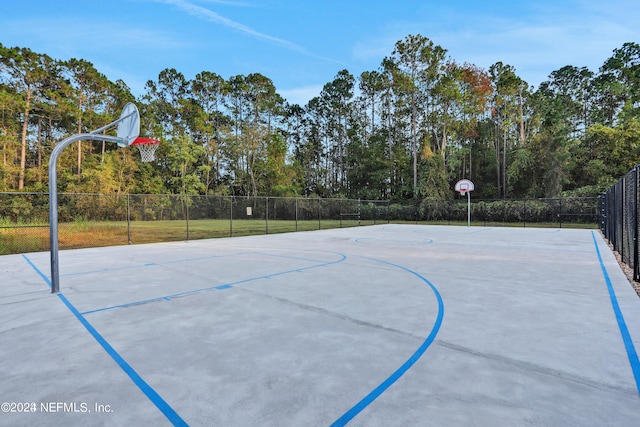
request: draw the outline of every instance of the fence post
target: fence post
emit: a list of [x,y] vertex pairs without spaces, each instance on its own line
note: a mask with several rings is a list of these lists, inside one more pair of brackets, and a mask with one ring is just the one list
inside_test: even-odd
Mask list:
[[387,200],[387,223],[390,224],[390,202],[391,204],[390,200]]
[[634,251],[633,262],[633,279],[638,280],[640,269],[638,265],[639,256],[638,253],[638,170],[636,165],[633,170],[634,174],[633,209],[633,247]]
[[229,218],[230,222],[230,237],[233,237],[233,221],[232,217],[233,213],[233,196],[229,196],[230,208],[230,214]]
[[189,203],[188,196],[186,195],[184,195],[185,204],[186,228],[186,239],[188,242],[189,238]]
[[127,208],[126,212],[127,218],[127,236],[128,244],[130,245],[132,244],[131,237],[130,217],[130,195],[131,194],[127,193]]
[[267,196],[265,199],[265,207],[266,209],[265,214],[266,226],[265,224],[266,230],[265,234],[268,234],[269,226],[268,228],[269,216],[269,206],[268,202],[269,198]]
[[374,225],[377,225],[377,203],[375,202],[372,203],[373,209],[373,217]]
[[298,199],[296,196],[295,201],[295,230],[297,233],[298,229]]
[[561,197],[559,200],[559,228],[562,228],[562,203],[563,199]]
[[319,231],[321,228],[321,213],[320,198],[318,198],[318,221]]

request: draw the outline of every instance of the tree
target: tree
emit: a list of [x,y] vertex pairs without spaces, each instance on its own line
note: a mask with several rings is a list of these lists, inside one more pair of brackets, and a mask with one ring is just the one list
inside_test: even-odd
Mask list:
[[[367,111],[370,111],[370,118],[367,123],[370,123],[369,136],[373,136],[376,132],[376,118],[377,102],[381,99],[383,91],[388,85],[388,81],[383,73],[376,71],[365,71],[360,75],[359,82],[359,88],[362,95],[362,103],[370,105],[370,110],[363,108],[363,112],[366,117]],[[366,133],[363,137],[367,138]]]
[[[190,80],[174,68],[162,70],[155,81],[148,80],[145,93],[137,102],[141,115],[142,135],[161,139],[157,163],[134,166],[132,150],[121,150],[102,144],[101,151],[83,143],[77,152],[64,153],[59,162],[59,187],[77,191],[168,191],[188,194],[281,195],[296,194],[369,198],[448,198],[454,181],[468,177],[476,183],[475,197],[555,197],[567,191],[591,195],[639,161],[637,133],[640,110],[640,44],[629,42],[614,51],[597,73],[570,64],[552,72],[535,92],[519,77],[513,67],[497,61],[486,71],[472,64],[460,64],[447,56],[447,51],[422,35],[410,35],[398,41],[377,70],[364,72],[356,79],[346,68],[324,85],[320,94],[304,106],[286,104],[269,78],[259,73],[233,76],[226,80],[211,71],[203,71]],[[111,82],[85,59],[56,60],[23,48],[0,47],[0,190],[44,190],[46,158],[55,142],[71,133],[84,132],[116,120],[124,103],[134,99],[123,81]]]
[[142,100],[148,104],[146,111],[153,118],[153,123],[150,123],[152,133],[159,138],[165,138],[171,135],[177,135],[186,133],[188,129],[183,108],[185,105],[186,99],[189,94],[189,84],[183,74],[172,68],[163,70],[159,74],[157,82],[149,80],[145,85],[146,92],[143,96]]
[[[108,93],[111,84],[104,75],[98,72],[90,62],[83,60],[71,59],[62,63],[63,74],[66,78],[65,92],[66,100],[73,105],[69,105],[70,114],[76,121],[75,133],[79,134],[91,131],[95,125],[103,125],[108,123],[109,117],[105,117]],[[77,175],[80,180],[82,168],[82,141],[77,141]]]
[[34,105],[44,97],[44,88],[49,77],[56,74],[56,64],[49,56],[36,53],[27,48],[6,48],[0,44],[0,73],[7,76],[9,80],[8,84],[14,88],[16,95],[21,97],[20,107],[22,127],[21,134],[20,163],[18,183],[18,190],[23,190],[25,186],[26,159],[27,155],[29,116]]
[[640,107],[640,44],[633,42],[627,42],[620,48],[614,50],[611,58],[607,59],[601,68],[601,74],[608,76],[612,76],[614,80],[623,86],[623,93],[620,97],[620,102],[624,104],[628,103],[630,108],[637,112]]
[[205,165],[215,172],[212,178],[209,173],[205,177],[207,192],[219,184],[220,176],[219,150],[221,129],[229,124],[229,119],[225,116],[222,110],[227,85],[223,78],[212,72],[203,71],[197,75],[191,83],[191,91],[195,103],[199,108],[194,121],[194,138],[204,148],[205,158]]
[[13,188],[11,177],[18,174],[14,172],[13,154],[18,151],[15,143],[18,139],[20,131],[18,112],[21,99],[16,92],[6,85],[0,84],[0,148],[2,151],[2,160],[0,164],[0,191],[7,191]]
[[325,84],[320,94],[320,99],[327,125],[326,129],[328,138],[334,145],[331,151],[334,158],[334,162],[337,166],[335,173],[335,180],[337,191],[348,191],[349,186],[348,153],[349,118],[351,114],[351,101],[355,84],[355,78],[346,70],[340,70],[332,82]]
[[446,169],[446,150],[451,131],[452,123],[456,120],[457,107],[462,99],[462,94],[460,90],[460,83],[463,70],[454,62],[450,62],[445,67],[443,73],[438,80],[433,89],[434,102],[437,107],[434,112],[434,116],[440,125],[434,128],[434,135],[442,134],[435,140],[441,140],[438,148],[440,152],[443,168]]
[[546,81],[541,84],[539,89],[547,97],[556,99],[555,103],[559,111],[561,119],[565,124],[566,129],[574,136],[585,133],[590,124],[590,111],[592,103],[590,87],[593,73],[585,67],[580,68],[572,66],[565,66],[558,70],[554,71],[550,74],[550,80]]
[[444,166],[440,159],[432,153],[431,154],[423,157],[421,161],[423,164],[421,171],[419,191],[419,196],[424,200],[446,200],[450,198],[451,192],[451,187],[449,184]]
[[428,119],[432,111],[433,103],[433,89],[442,74],[446,50],[435,44],[426,37],[419,35],[409,35],[403,40],[397,42],[390,61],[393,66],[392,71],[394,79],[394,90],[399,91],[407,95],[410,120],[410,132],[411,152],[413,160],[413,186],[414,198],[417,194],[418,176],[418,158],[419,152],[418,141],[419,137],[418,132],[421,111]]
[[296,164],[287,164],[287,145],[285,139],[280,135],[276,133],[272,133],[267,144],[267,152],[266,161],[261,162],[256,165],[257,174],[260,178],[262,193],[268,196],[282,197],[299,195],[302,181],[298,177],[298,169]]
[[492,102],[492,115],[495,127],[494,151],[495,155],[498,196],[505,198],[507,194],[507,167],[508,151],[517,144],[513,141],[522,140],[523,133],[518,131],[523,127],[519,125],[523,119],[520,113],[521,93],[524,82],[516,75],[515,70],[512,66],[497,62],[488,69],[495,90]]
[[456,179],[465,178],[474,180],[474,157],[481,161],[484,146],[481,136],[480,123],[486,118],[493,91],[493,86],[487,72],[476,66],[464,63],[460,68],[461,75],[459,79],[460,93],[460,105],[459,110],[460,118],[457,124],[459,142],[461,149],[459,153],[464,157],[458,162],[461,168],[455,175]]
[[[172,187],[175,193],[184,194],[198,194],[204,190],[204,185],[200,180],[198,174],[198,160],[203,151],[202,147],[198,146],[188,135],[178,135],[172,139],[165,152],[167,162],[173,174],[171,181]],[[167,142],[163,141],[161,144]]]

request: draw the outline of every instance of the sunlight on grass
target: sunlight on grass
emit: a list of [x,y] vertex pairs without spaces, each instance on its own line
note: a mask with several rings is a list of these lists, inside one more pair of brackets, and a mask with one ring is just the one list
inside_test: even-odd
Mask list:
[[[344,220],[308,220],[304,221],[284,220],[240,220],[234,219],[232,225],[229,219],[212,219],[190,220],[187,228],[187,222],[182,220],[148,221],[131,221],[129,226],[126,221],[89,221],[81,217],[71,222],[59,224],[59,249],[69,249],[175,241],[281,233],[374,225],[374,221]],[[0,224],[0,255],[44,251],[49,251],[49,226],[40,222],[31,224]],[[432,225],[451,225],[466,226],[467,222],[442,221],[430,222],[399,221],[397,223]],[[523,223],[494,223],[472,222],[472,226],[523,227]],[[542,227],[559,228],[559,223],[527,223],[525,227]],[[577,224],[563,223],[561,227],[572,228],[596,228],[596,224]]]

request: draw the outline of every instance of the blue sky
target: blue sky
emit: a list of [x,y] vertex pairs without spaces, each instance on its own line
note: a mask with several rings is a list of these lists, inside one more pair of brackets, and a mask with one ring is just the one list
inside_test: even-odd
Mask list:
[[492,1],[450,0],[138,0],[45,0],[13,1],[3,0],[0,5],[0,44],[25,47],[58,59],[80,58],[88,60],[111,80],[123,79],[137,96],[143,94],[146,80],[155,80],[163,69],[174,68],[190,79],[203,70],[214,72],[225,78],[258,72],[272,79],[279,93],[289,101],[304,104],[314,96],[344,68],[356,76],[365,71],[377,70],[384,57],[391,55],[395,42],[410,34],[421,34],[448,50],[448,56],[460,63],[468,62],[486,69],[498,61],[514,66],[519,76],[536,88],[552,72],[566,65],[585,66],[595,72],[615,49],[629,41],[640,42],[640,0],[587,1],[583,0]]

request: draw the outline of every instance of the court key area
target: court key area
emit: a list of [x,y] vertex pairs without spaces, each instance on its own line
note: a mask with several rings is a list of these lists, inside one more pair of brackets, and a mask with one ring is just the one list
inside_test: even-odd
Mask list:
[[119,425],[268,426],[640,426],[640,301],[598,230],[471,227],[386,224],[373,226],[270,235],[59,251],[60,293],[51,294],[49,252],[0,256],[0,426]]

